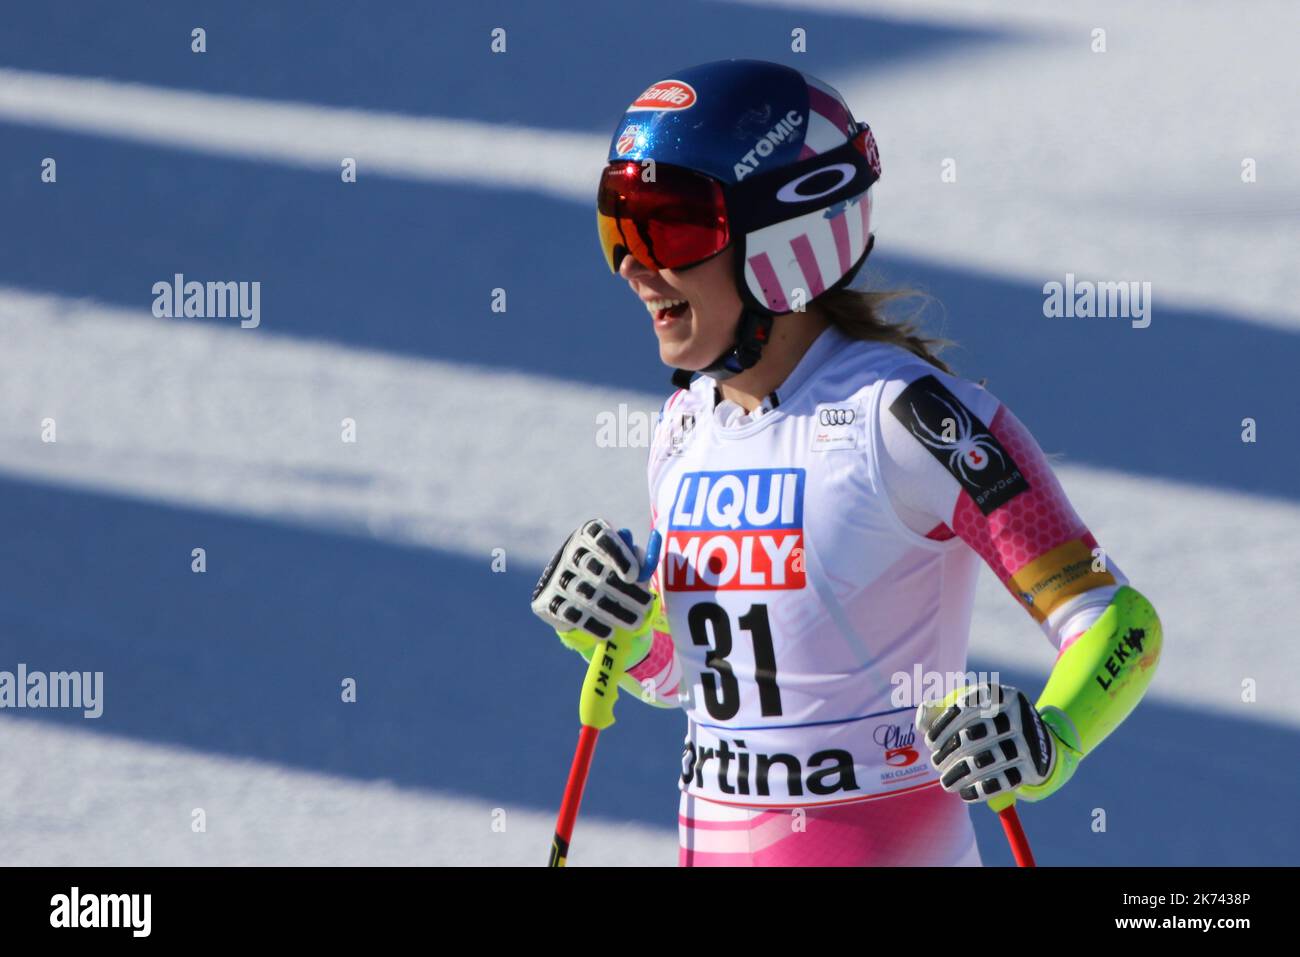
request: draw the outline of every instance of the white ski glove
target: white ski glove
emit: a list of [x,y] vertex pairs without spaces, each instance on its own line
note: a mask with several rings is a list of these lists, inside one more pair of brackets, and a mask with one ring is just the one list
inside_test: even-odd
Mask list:
[[648,580],[658,561],[658,533],[652,533],[647,554],[633,546],[631,533],[624,530],[617,532],[604,520],[594,519],[586,522],[569,537],[544,570],[533,592],[531,603],[532,611],[560,633],[580,629],[596,639],[608,638],[616,627],[635,634],[645,629],[655,596],[638,582]]
[[1054,738],[1031,701],[1020,691],[1012,686],[986,682],[959,688],[938,702],[926,702],[918,707],[915,725],[931,755],[931,762],[940,774],[942,788],[969,803],[979,803],[1023,785],[1038,786],[1048,779],[1056,752]]

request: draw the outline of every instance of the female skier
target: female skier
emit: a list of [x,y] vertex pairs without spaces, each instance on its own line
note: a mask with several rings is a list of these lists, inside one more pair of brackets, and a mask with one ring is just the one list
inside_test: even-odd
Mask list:
[[[1062,788],[1085,757],[1132,711],[1152,678],[1162,645],[1159,619],[1077,517],[1034,439],[1013,414],[983,387],[956,376],[913,329],[881,318],[883,295],[846,288],[871,250],[871,188],[882,172],[874,138],[833,88],[792,68],[760,61],[728,60],[676,72],[636,97],[617,127],[598,191],[598,227],[606,262],[649,310],[662,361],[677,370],[654,432],[648,467],[653,531],[645,549],[604,520],[583,522],[552,559],[533,593],[532,609],[585,657],[616,626],[636,635],[625,687],[656,705],[685,708],[688,719],[680,782],[681,865],[980,865],[969,806],[1008,791],[1035,802]],[[1011,686],[963,680],[978,560],[985,562],[1058,650],[1051,676],[1037,702]]]

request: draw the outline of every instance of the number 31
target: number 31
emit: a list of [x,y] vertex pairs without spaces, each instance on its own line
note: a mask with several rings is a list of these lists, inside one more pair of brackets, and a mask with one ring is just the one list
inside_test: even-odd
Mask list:
[[[740,687],[728,658],[733,649],[730,619],[725,609],[713,602],[701,602],[691,608],[687,617],[691,639],[695,645],[708,648],[704,664],[713,671],[701,674],[700,678],[708,714],[718,720],[728,720],[738,713],[740,706]],[[765,604],[754,604],[738,621],[741,629],[750,633],[753,646],[755,665],[755,682],[758,688],[761,714],[765,716],[781,716],[782,709],[772,637]]]

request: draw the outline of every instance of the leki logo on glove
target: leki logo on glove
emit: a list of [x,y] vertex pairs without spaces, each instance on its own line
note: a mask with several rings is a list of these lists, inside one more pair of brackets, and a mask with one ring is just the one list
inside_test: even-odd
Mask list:
[[685,473],[680,480],[669,517],[665,554],[665,590],[670,591],[798,589],[806,586],[803,540],[803,518],[804,470],[787,468]]
[[696,92],[690,84],[676,80],[666,80],[655,83],[647,89],[628,107],[628,111],[639,110],[651,110],[658,111],[687,109],[696,103]]

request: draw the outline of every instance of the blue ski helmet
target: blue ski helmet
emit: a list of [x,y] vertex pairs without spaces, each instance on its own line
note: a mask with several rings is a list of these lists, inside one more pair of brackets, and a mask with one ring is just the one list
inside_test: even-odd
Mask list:
[[[881,174],[875,138],[867,125],[856,121],[839,93],[824,82],[792,68],[768,61],[732,59],[682,69],[651,85],[632,102],[614,131],[598,197],[598,223],[607,264],[616,272],[623,255],[631,254],[649,268],[686,268],[734,245],[736,249],[736,283],[744,305],[734,345],[702,372],[722,379],[743,371],[757,362],[774,316],[794,310],[851,281],[871,251],[871,188]],[[692,373],[678,369],[673,382],[684,386]]]

